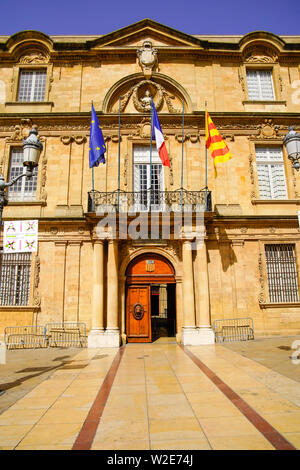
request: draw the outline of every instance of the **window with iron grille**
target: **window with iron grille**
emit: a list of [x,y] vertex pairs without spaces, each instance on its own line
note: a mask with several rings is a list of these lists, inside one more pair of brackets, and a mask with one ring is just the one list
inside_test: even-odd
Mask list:
[[265,247],[266,262],[268,281],[270,302],[299,302],[299,290],[297,272],[295,254],[295,244],[266,244]]
[[248,94],[249,100],[262,100],[273,101],[275,100],[275,96],[273,84],[272,71],[270,70],[247,70],[247,80]]
[[30,281],[31,259],[31,253],[0,253],[0,306],[24,306],[28,305],[29,299]]
[[256,157],[258,181],[260,197],[262,199],[287,199],[287,192],[285,172],[283,159],[282,148],[280,147],[260,147],[256,146]]
[[[9,201],[31,201],[35,200],[36,196],[37,180],[37,167],[35,167],[33,172],[33,176],[30,178],[25,177],[21,178],[14,184],[8,188],[8,197]],[[23,165],[23,150],[21,147],[11,148],[11,153],[9,173],[9,181],[18,176],[24,173],[26,173],[26,169]]]
[[46,70],[26,70],[20,70],[19,82],[18,95],[18,102],[39,102],[44,101],[45,96],[46,80]]

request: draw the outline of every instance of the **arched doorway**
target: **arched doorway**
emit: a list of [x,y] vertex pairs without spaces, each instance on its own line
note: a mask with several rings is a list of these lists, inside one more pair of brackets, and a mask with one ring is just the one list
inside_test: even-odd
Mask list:
[[176,312],[175,291],[176,285],[174,268],[168,260],[162,256],[157,254],[147,253],[136,257],[128,266],[126,272],[126,334],[128,342],[151,342],[162,336],[175,336],[176,332]]

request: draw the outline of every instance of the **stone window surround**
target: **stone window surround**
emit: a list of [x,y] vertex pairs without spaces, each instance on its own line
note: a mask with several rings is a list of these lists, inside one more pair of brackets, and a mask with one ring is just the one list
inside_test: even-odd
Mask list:
[[[133,160],[134,156],[134,146],[150,146],[149,139],[142,138],[129,136],[127,140],[127,151],[124,158],[128,160],[126,162],[124,159],[123,165],[125,165],[123,173],[124,177],[124,186],[126,191],[134,191],[133,186],[134,188],[134,164]],[[164,191],[169,191],[171,186],[170,181],[170,169],[168,172],[164,167]],[[165,135],[165,142],[170,159],[171,160],[170,148],[170,144],[169,140]],[[153,141],[153,148],[156,149],[155,141]],[[122,170],[121,172],[121,178],[122,176]],[[121,163],[122,165],[122,158]],[[171,164],[172,167],[172,161]]]
[[[250,195],[252,204],[280,204],[289,203],[294,204],[299,202],[297,198],[292,169],[286,153],[286,150],[282,142],[281,136],[278,140],[273,138],[269,140],[265,139],[253,139],[249,140],[249,145],[250,149],[249,160],[251,186],[251,190]],[[267,147],[278,146],[282,147],[283,161],[286,179],[286,183],[287,189],[288,199],[260,199],[259,192],[258,177],[256,169],[256,153],[255,146]]]
[[[33,105],[38,104],[52,104],[49,100],[49,96],[51,88],[51,84],[53,80],[52,76],[53,70],[53,64],[15,64],[13,67],[12,84],[10,89],[8,89],[8,101],[4,104],[17,104],[23,106]],[[20,75],[21,71],[26,69],[31,70],[39,70],[43,69],[46,70],[46,77],[45,94],[44,101],[40,102],[31,101],[27,102],[18,102],[18,91]]]
[[[242,102],[244,104],[252,104],[275,105],[286,105],[286,100],[283,99],[282,81],[280,73],[280,67],[279,63],[275,62],[273,63],[245,63],[241,66],[240,71],[241,80],[244,84],[243,89],[244,98]],[[247,83],[247,70],[271,70],[272,72],[273,86],[274,90],[275,98],[274,100],[251,100],[249,99]]]
[[[45,145],[40,157],[37,174],[37,181],[36,196],[35,200],[21,201],[23,200],[15,201],[9,201],[7,206],[25,206],[36,205],[45,206],[46,204],[45,187],[45,177],[42,181],[42,174],[46,167],[47,162],[45,158]],[[13,148],[22,147],[22,143],[18,141],[19,142],[11,142],[8,144],[6,146],[4,154],[4,164],[2,168],[3,173],[6,181],[8,181],[9,177],[10,161]]]
[[30,270],[30,277],[29,290],[28,305],[9,305],[5,306],[1,305],[0,308],[1,311],[27,311],[32,312],[30,311],[35,311],[40,309],[40,301],[41,303],[39,291],[40,271],[40,260],[38,252],[34,252],[31,257]]
[[265,249],[265,245],[272,243],[273,244],[280,244],[278,245],[293,243],[295,247],[296,268],[298,281],[298,287],[300,287],[300,268],[299,264],[300,250],[300,241],[293,239],[275,240],[259,240],[258,245],[259,254],[258,255],[259,286],[259,295],[258,299],[259,305],[261,309],[266,308],[293,308],[300,307],[300,301],[296,302],[270,302],[269,298],[268,281],[267,268],[266,264]]

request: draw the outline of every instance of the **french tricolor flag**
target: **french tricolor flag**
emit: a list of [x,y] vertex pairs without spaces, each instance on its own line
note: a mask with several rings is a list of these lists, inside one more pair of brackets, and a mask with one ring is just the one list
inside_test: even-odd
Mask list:
[[170,162],[163,135],[154,104],[153,99],[152,101],[152,110],[153,114],[152,129],[152,139],[155,139],[158,152],[163,165],[166,166],[170,167]]

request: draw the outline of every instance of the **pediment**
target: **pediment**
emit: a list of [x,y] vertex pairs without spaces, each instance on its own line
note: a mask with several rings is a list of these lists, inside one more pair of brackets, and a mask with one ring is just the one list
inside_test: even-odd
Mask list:
[[144,41],[151,41],[154,47],[197,47],[201,47],[201,41],[193,36],[181,32],[150,20],[142,20],[142,21],[103,36],[95,40],[90,42],[90,49],[99,49],[109,47],[137,47],[142,45]]

